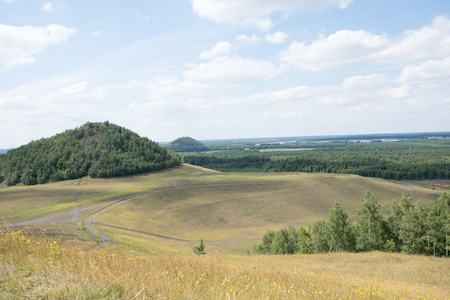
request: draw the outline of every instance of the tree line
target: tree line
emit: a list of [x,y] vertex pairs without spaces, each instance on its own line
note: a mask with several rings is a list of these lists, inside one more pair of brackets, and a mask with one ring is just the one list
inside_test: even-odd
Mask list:
[[449,253],[450,215],[450,195],[445,193],[433,202],[425,203],[419,202],[414,205],[410,197],[403,197],[392,205],[390,214],[387,219],[383,215],[375,195],[367,191],[361,195],[361,204],[354,220],[350,222],[347,214],[336,201],[330,209],[328,219],[316,219],[305,228],[295,229],[292,225],[278,231],[268,230],[263,237],[261,244],[255,247],[255,252],[259,254],[271,254],[320,253],[346,251],[351,252],[362,252],[375,250],[393,252],[402,252],[412,254],[419,254],[448,257]]
[[88,123],[81,127],[61,133],[49,138],[33,141],[28,144],[12,150],[0,155],[0,181],[4,180],[5,184],[9,186],[21,183],[29,185],[79,178],[88,175],[92,177],[109,177],[130,175],[159,170],[180,165],[183,161],[181,156],[160,146],[156,143],[129,130],[108,122],[100,123]]
[[276,151],[270,152],[248,151],[226,151],[207,153],[188,153],[184,155],[184,162],[221,171],[231,171],[288,172],[308,172],[341,173],[355,174],[367,177],[374,177],[397,180],[449,179],[450,179],[450,140],[413,140],[398,142],[382,142],[365,144],[361,143],[343,142],[328,143],[313,147],[317,144],[307,144],[302,151]]

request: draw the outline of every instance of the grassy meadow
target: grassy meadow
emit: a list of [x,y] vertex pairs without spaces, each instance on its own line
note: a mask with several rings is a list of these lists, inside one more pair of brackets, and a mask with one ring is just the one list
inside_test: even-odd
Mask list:
[[[249,252],[268,229],[277,230],[288,225],[305,226],[317,217],[326,218],[330,207],[336,200],[352,218],[359,206],[361,193],[368,190],[377,196],[381,205],[385,207],[414,188],[414,201],[430,201],[447,188],[429,182],[422,187],[419,182],[399,182],[342,174],[302,173],[222,173],[188,165],[173,169],[136,176],[106,179],[87,178],[35,186],[0,187],[0,218],[10,223],[35,219],[47,218],[45,222],[16,228],[0,227],[0,298],[5,299],[303,299],[450,299],[450,261],[442,258],[376,252],[364,253],[339,253],[315,255],[267,256],[253,255]],[[75,208],[85,221],[95,214],[93,226],[116,240],[116,242],[97,245],[95,235],[81,230],[83,224],[70,215]],[[201,238],[205,239],[206,255],[196,256],[192,250]],[[185,240],[181,241],[151,235],[155,234]]]
[[450,263],[448,259],[376,252],[355,254],[351,253],[342,253],[311,255],[270,256],[222,255],[182,255],[171,252],[157,254],[139,251],[121,243],[111,243],[88,249],[87,242],[49,238],[25,231],[11,231],[0,236],[0,294],[3,299],[448,299],[450,295],[449,280]]

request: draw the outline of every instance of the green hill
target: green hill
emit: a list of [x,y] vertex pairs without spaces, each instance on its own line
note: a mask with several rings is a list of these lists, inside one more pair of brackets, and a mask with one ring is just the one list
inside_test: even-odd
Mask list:
[[209,151],[208,147],[199,141],[194,139],[190,137],[180,137],[167,145],[167,148],[174,151],[179,152],[198,152]]
[[40,184],[48,182],[79,178],[88,175],[92,177],[107,177],[122,176],[164,169],[180,165],[182,161],[181,156],[162,147],[156,143],[129,130],[108,122],[100,123],[92,123],[88,122],[82,126],[56,135],[52,137],[35,141],[0,155],[0,181],[5,180],[5,185],[14,185],[20,183],[27,185]]

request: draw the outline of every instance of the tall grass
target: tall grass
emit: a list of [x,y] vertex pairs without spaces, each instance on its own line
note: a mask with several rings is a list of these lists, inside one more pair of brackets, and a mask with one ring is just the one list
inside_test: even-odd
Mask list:
[[86,243],[49,238],[20,231],[9,230],[0,237],[0,298],[5,299],[162,299],[447,299],[450,294],[449,260],[426,257],[379,253],[281,256],[243,256],[233,255],[215,256],[175,255],[171,254],[153,255],[127,250],[121,244],[110,244],[88,249]]

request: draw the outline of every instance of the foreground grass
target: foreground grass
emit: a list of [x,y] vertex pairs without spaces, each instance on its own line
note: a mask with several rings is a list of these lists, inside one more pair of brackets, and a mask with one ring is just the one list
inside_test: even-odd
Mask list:
[[448,299],[450,294],[449,281],[450,260],[399,254],[376,253],[354,254],[342,253],[326,255],[264,256],[243,256],[235,255],[211,256],[177,255],[173,253],[155,254],[133,250],[124,244],[108,244],[88,250],[86,242],[55,239],[19,231],[8,231],[0,236],[0,298],[5,299],[43,298],[50,299],[195,299]]

